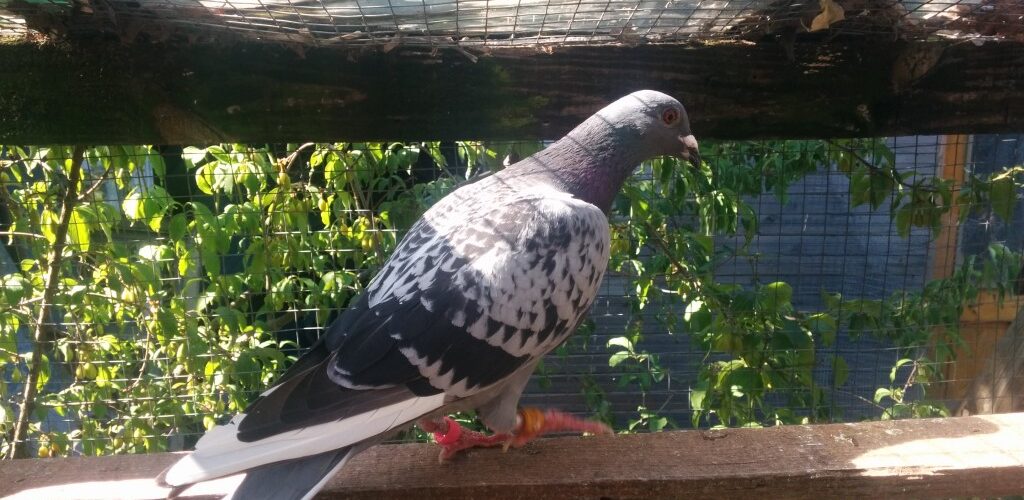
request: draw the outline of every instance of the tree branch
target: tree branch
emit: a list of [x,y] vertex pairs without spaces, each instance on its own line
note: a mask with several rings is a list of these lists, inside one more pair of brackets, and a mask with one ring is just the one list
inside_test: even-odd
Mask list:
[[31,414],[34,410],[44,345],[48,330],[47,325],[60,279],[60,272],[68,231],[75,205],[78,200],[77,187],[80,180],[85,147],[77,145],[73,151],[71,168],[61,210],[60,217],[55,233],[56,237],[52,250],[52,256],[48,266],[47,277],[33,333],[31,357],[29,361],[29,368],[13,438],[13,445],[10,458],[23,458],[27,456],[26,441]]
[[82,202],[87,202],[90,195],[103,185],[106,180],[112,169],[112,163],[106,167],[100,177],[96,179],[92,186],[91,186],[78,196],[77,201]]

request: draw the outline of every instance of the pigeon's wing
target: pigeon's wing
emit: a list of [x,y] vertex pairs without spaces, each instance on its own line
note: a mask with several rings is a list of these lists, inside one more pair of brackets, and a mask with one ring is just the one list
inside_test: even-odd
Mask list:
[[606,216],[596,207],[559,192],[538,190],[489,208],[479,207],[460,224],[432,214],[403,240],[403,245],[374,282],[368,294],[368,306],[376,316],[394,318],[384,335],[353,334],[345,338],[338,351],[329,375],[341,385],[353,387],[378,386],[396,382],[393,375],[412,365],[427,385],[408,384],[414,392],[429,393],[431,388],[444,391],[450,397],[467,397],[504,379],[526,363],[547,353],[575,329],[596,294],[608,260],[608,228]]
[[257,439],[283,431],[336,420],[381,404],[415,396],[424,397],[443,392],[450,400],[470,396],[503,380],[525,364],[547,353],[575,329],[597,292],[608,258],[608,227],[605,215],[593,206],[561,194],[539,192],[485,208],[469,206],[433,210],[411,229],[362,297],[330,329],[302,374],[285,376],[284,381],[251,406],[239,430],[244,439]]
[[604,215],[598,208],[561,193],[540,191],[498,202],[477,196],[459,205],[459,195],[430,211],[408,233],[364,294],[331,326],[320,342],[242,414],[225,426],[212,430],[197,445],[190,474],[166,474],[167,484],[197,482],[272,462],[348,447],[400,427],[451,402],[494,386],[562,342],[575,328],[595,297],[608,259],[608,226]]

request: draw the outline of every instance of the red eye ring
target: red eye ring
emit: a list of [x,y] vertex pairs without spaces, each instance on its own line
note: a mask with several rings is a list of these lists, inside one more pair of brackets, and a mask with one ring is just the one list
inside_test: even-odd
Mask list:
[[668,108],[663,111],[662,116],[662,121],[667,125],[673,125],[679,118],[679,111],[674,108]]

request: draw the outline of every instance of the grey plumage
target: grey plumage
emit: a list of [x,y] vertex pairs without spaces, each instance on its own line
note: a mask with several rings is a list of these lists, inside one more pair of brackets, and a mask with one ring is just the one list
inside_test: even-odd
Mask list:
[[442,199],[416,222],[366,290],[327,331],[323,338],[272,387],[230,423],[212,430],[198,443],[196,451],[161,475],[164,484],[179,486],[256,468],[241,488],[276,498],[275,487],[286,488],[289,497],[311,497],[323,484],[312,479],[332,473],[352,454],[423,417],[475,408],[486,426],[499,433],[514,430],[516,404],[537,361],[574,332],[593,302],[607,265],[610,245],[606,213],[625,179],[640,162],[653,156],[673,154],[699,162],[684,108],[669,96],[651,91],[639,91],[610,104],[548,148],[493,175],[459,189]]

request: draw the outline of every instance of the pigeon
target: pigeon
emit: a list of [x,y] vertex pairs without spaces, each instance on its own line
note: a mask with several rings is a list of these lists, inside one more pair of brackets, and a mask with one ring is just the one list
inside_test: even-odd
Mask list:
[[[444,460],[469,447],[518,446],[550,432],[610,433],[606,426],[557,411],[518,407],[519,399],[539,360],[573,334],[595,299],[609,260],[610,236],[607,216],[620,187],[640,163],[655,156],[677,156],[699,166],[698,148],[684,106],[664,93],[644,89],[630,94],[601,109],[549,147],[500,171],[458,188],[431,207],[410,229],[361,295],[327,328],[323,336],[241,414],[207,432],[190,453],[162,473],[157,481],[176,495],[194,483],[245,472],[232,498],[309,499],[354,455],[417,423],[435,437]],[[492,435],[464,429],[445,415],[473,409]]]

